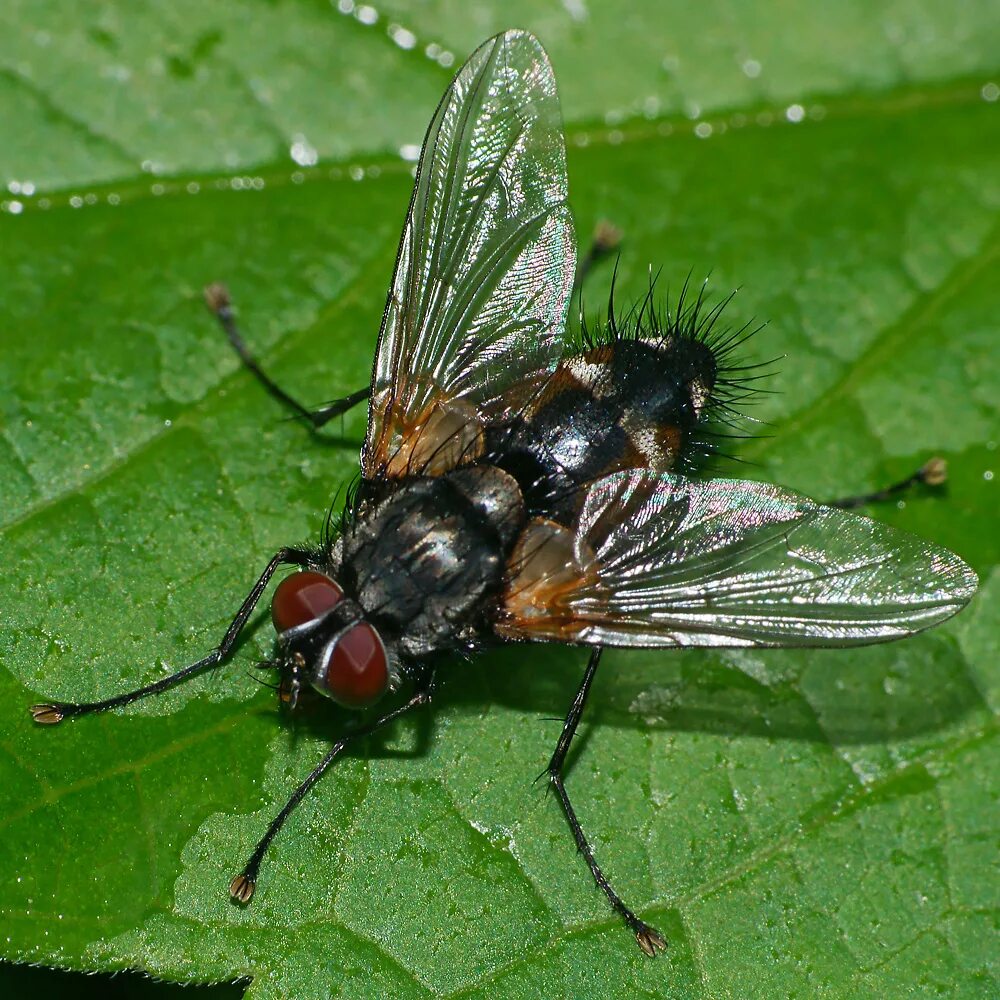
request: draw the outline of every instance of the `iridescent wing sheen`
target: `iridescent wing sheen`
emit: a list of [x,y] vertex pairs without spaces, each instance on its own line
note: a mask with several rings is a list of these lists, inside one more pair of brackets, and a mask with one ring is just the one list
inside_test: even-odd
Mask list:
[[430,455],[439,460],[429,471],[442,471],[474,452],[481,424],[506,417],[551,373],[563,348],[566,315],[576,267],[575,236],[567,199],[565,152],[555,80],[549,60],[535,37],[522,31],[509,31],[490,40],[474,52],[447,89],[426,133],[384,316],[374,365],[368,429],[362,456],[363,477],[396,476],[425,469]]
[[945,621],[967,603],[978,586],[976,574],[954,553],[864,517],[822,505],[771,485],[728,479],[694,481],[675,475],[633,471],[612,474],[589,487],[574,531],[540,520],[530,523],[509,563],[503,615],[496,630],[506,637],[639,647],[682,646],[852,646],[898,639]]

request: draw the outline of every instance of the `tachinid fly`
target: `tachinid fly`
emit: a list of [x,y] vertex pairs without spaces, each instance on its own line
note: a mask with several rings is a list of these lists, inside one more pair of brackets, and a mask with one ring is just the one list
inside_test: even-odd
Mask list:
[[595,860],[563,783],[562,769],[604,647],[854,646],[901,638],[942,622],[969,602],[978,581],[956,555],[877,523],[770,485],[729,479],[694,479],[713,416],[724,416],[747,383],[727,359],[734,340],[712,332],[717,313],[689,300],[661,319],[648,301],[619,323],[610,309],[608,328],[581,346],[568,346],[564,332],[577,264],[556,85],[547,56],[531,34],[511,30],[482,44],[457,74],[435,112],[425,139],[383,318],[370,386],[316,412],[304,409],[262,373],[240,339],[224,288],[212,286],[207,297],[242,358],[272,393],[315,426],[370,397],[360,481],[339,522],[315,548],[284,547],[269,561],[216,649],[184,670],[138,690],[93,704],[49,703],[31,709],[40,724],[128,704],[223,662],[276,570],[286,563],[300,568],[277,585],[272,604],[282,696],[293,709],[306,686],[348,707],[362,709],[402,690],[395,707],[337,741],[275,819],[229,891],[238,903],[250,901],[266,849],[292,810],[350,740],[373,732],[431,699],[438,663],[497,641],[547,640],[587,646],[592,653],[546,772],[594,878],[650,956],[667,942],[619,899]]

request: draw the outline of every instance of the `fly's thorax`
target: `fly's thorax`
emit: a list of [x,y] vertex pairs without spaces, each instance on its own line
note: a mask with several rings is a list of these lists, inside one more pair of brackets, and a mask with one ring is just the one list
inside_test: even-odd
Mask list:
[[343,535],[340,577],[347,591],[404,659],[421,657],[455,648],[459,636],[482,619],[485,607],[500,591],[506,554],[511,548],[524,517],[520,493],[513,478],[500,470],[471,466],[439,477],[421,477],[405,481],[389,498],[365,509]]
[[709,409],[716,376],[716,362],[710,347],[700,341],[680,337],[656,339],[622,338],[563,358],[545,389],[513,424],[493,430],[486,446],[489,459],[512,474],[519,483],[531,514],[549,516],[568,524],[575,513],[581,487],[612,472],[633,467],[665,472],[684,462]]
[[526,518],[525,505],[517,480],[504,470],[492,465],[475,465],[453,470],[446,479],[461,492],[489,526],[495,531],[505,551],[512,547],[524,525]]

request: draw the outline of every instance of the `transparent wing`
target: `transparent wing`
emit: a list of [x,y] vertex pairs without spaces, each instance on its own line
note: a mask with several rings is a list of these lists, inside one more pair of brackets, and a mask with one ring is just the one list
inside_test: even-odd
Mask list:
[[633,471],[609,475],[588,489],[575,533],[550,522],[534,521],[518,545],[510,564],[501,634],[517,638],[541,638],[617,646],[848,646],[894,640],[940,623],[961,609],[976,591],[977,575],[953,553],[861,516],[825,506],[771,485],[727,479],[692,481],[679,476]]
[[362,457],[363,476],[404,474],[403,464],[391,460],[422,434],[439,437],[454,433],[456,424],[504,417],[551,372],[563,347],[566,314],[576,267],[575,237],[567,200],[565,153],[555,79],[546,54],[534,36],[521,31],[509,31],[490,40],[474,52],[447,89],[426,133],[376,353],[368,430]]

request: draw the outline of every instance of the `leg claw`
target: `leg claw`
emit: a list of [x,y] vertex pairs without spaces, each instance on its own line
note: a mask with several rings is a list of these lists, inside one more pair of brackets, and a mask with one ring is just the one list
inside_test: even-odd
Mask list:
[[657,930],[637,919],[633,927],[638,945],[648,957],[655,957],[659,951],[665,950],[667,946],[667,941]]
[[234,902],[244,905],[250,902],[255,890],[255,879],[242,873],[233,879],[229,889],[230,895]]
[[65,706],[59,703],[52,703],[48,704],[38,704],[31,706],[30,710],[35,722],[44,725],[52,725],[57,724],[63,720],[65,716]]

